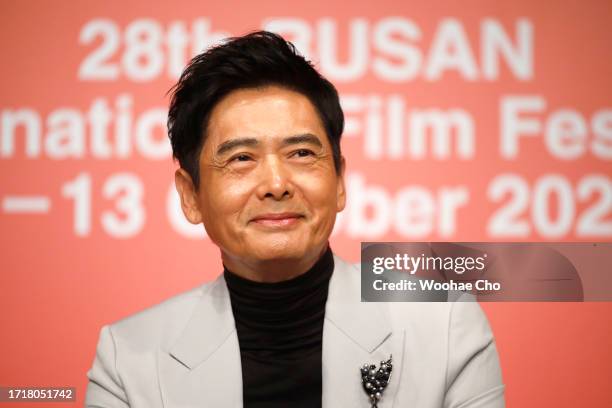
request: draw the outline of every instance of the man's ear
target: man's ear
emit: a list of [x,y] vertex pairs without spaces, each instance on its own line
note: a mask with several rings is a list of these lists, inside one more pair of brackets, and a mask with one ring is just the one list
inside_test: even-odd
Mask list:
[[344,156],[340,156],[340,170],[338,175],[337,188],[337,212],[340,212],[344,210],[346,203],[346,191],[344,179],[345,169],[345,160]]
[[182,211],[189,222],[193,224],[198,224],[202,223],[202,216],[198,204],[198,199],[196,191],[190,176],[184,169],[180,168],[175,171],[175,186],[180,198]]

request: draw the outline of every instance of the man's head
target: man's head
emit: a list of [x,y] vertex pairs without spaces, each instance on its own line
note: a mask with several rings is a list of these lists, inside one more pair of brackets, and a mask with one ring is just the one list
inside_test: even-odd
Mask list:
[[332,147],[335,169],[339,173],[341,161],[340,140],[344,125],[344,117],[335,87],[318,73],[307,60],[297,53],[293,45],[277,35],[266,31],[259,31],[240,37],[230,39],[224,44],[214,47],[192,59],[173,88],[168,117],[168,128],[174,156],[191,177],[196,188],[200,188],[198,163],[200,151],[207,137],[207,128],[212,110],[219,101],[233,91],[239,89],[260,88],[270,85],[275,85],[293,90],[306,96],[314,106],[320,118]]
[[344,162],[340,152],[340,139],[343,128],[343,116],[335,87],[325,79],[281,37],[267,32],[259,32],[233,39],[194,58],[185,70],[174,90],[168,122],[173,151],[181,166],[176,173],[176,182],[185,216],[193,223],[203,222],[209,236],[222,250],[224,261],[230,269],[245,266],[280,266],[313,263],[325,248],[335,220],[336,213],[345,207],[345,192],[343,178]]

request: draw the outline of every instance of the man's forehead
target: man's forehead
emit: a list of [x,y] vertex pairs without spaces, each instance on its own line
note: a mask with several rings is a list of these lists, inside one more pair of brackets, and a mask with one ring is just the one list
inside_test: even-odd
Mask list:
[[263,127],[272,129],[277,128],[297,126],[306,127],[320,126],[320,120],[317,110],[308,98],[301,93],[283,88],[272,86],[266,88],[246,89],[240,89],[231,92],[220,100],[212,109],[208,124],[211,129],[225,133],[243,129],[249,132],[254,132]]
[[239,89],[230,93],[220,100],[213,109],[207,126],[203,150],[213,155],[221,154],[240,146],[247,146],[251,147],[300,143],[311,143],[322,147],[328,143],[326,133],[321,119],[315,107],[307,97],[299,92],[276,86],[269,86],[264,88],[255,88]]
[[233,116],[234,119],[246,116],[256,116],[259,110],[264,110],[270,115],[280,115],[287,114],[289,110],[294,114],[298,110],[308,114],[314,113],[315,109],[308,97],[302,93],[282,87],[276,86],[268,86],[261,88],[247,88],[234,90],[222,97],[215,105],[212,109],[211,116],[211,120],[219,119],[219,117],[229,117]]

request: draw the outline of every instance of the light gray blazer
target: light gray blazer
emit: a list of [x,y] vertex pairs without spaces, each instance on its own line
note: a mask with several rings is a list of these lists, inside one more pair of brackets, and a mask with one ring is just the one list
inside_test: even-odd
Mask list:
[[[366,363],[378,364],[393,355],[393,370],[389,383],[378,406],[382,408],[477,407],[504,407],[504,390],[496,347],[488,322],[479,305],[473,302],[429,303],[360,303],[360,271],[335,255],[335,268],[330,281],[323,329],[322,352],[322,403],[324,408],[351,407],[371,407],[361,384],[360,367]],[[222,274],[215,280],[113,324],[102,328],[93,365],[87,374],[89,379],[85,403],[87,407],[178,408],[203,408],[242,407],[242,380],[240,350],[226,283]]]

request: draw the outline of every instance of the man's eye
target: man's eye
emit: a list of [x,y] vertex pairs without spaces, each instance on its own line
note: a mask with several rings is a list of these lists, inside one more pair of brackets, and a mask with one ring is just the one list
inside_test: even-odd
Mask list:
[[251,160],[251,157],[245,154],[242,154],[235,156],[229,161],[237,161],[242,162]]
[[306,149],[300,149],[296,151],[295,150],[295,155],[297,155],[299,157],[304,157],[313,156],[314,154],[315,153],[310,150]]

